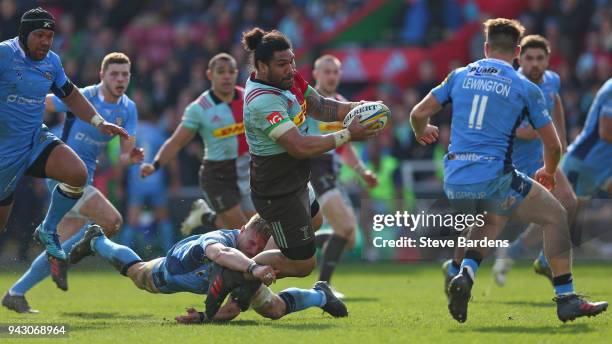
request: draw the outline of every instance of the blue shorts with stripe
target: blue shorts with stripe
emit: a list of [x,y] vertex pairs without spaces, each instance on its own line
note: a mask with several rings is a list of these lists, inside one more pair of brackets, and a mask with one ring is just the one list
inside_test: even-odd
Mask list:
[[518,207],[530,191],[533,181],[525,174],[516,170],[512,171],[497,178],[487,181],[479,183],[461,185],[445,183],[444,188],[445,193],[451,204],[456,210],[464,214],[476,214],[485,212],[491,212],[498,215],[505,216],[510,216],[513,211]]
[[15,189],[19,181],[23,175],[28,173],[28,169],[33,165],[49,145],[54,144],[61,143],[61,140],[51,133],[46,126],[42,126],[39,132],[35,134],[28,152],[15,160],[7,161],[0,161],[0,201],[4,200],[11,196]]

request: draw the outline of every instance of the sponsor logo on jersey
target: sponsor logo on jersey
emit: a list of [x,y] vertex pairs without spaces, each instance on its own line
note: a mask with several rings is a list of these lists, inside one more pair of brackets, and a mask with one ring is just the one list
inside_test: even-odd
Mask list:
[[49,80],[52,80],[52,74],[50,72],[46,71],[45,73],[44,71],[44,77]]
[[299,127],[300,126],[305,122],[306,114],[306,102],[305,102],[301,104],[301,109],[300,111],[293,119],[294,124]]
[[214,115],[211,122],[214,123],[218,122],[222,119],[217,115]]
[[116,119],[116,123],[118,126],[122,126],[123,122],[123,118],[121,117],[117,117]]
[[244,125],[241,121],[240,123],[231,124],[217,129],[213,131],[213,136],[217,138],[223,138],[230,137],[242,134],[244,133]]
[[44,103],[45,97],[37,98],[28,98],[17,95],[8,95],[6,101],[10,103],[25,104],[35,105]]
[[468,75],[471,76],[495,75],[499,75],[500,71],[496,68],[492,66],[485,67],[479,66],[472,66],[468,71]]
[[282,121],[283,119],[282,114],[281,116],[280,112],[271,112],[266,118],[268,122],[272,125],[274,125]]

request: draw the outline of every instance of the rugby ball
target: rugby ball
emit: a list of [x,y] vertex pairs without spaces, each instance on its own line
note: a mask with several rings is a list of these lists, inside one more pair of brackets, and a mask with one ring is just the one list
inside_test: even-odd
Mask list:
[[359,105],[352,109],[345,117],[343,121],[343,127],[347,128],[355,117],[358,117],[361,124],[366,125],[375,121],[373,128],[379,130],[385,127],[390,116],[391,112],[387,106],[382,103],[376,102],[368,102]]

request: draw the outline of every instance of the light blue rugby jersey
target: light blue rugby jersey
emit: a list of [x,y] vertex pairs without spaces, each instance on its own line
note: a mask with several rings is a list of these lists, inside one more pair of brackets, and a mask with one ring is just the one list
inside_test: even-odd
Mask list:
[[589,110],[583,129],[580,134],[568,148],[568,155],[580,159],[588,166],[598,169],[606,169],[612,172],[612,144],[602,140],[599,134],[599,122],[600,118],[605,117],[609,118],[612,117],[612,79],[610,77],[597,93],[595,98]]
[[27,155],[38,135],[43,123],[44,105],[45,96],[51,91],[57,94],[61,94],[60,88],[65,85],[68,80],[65,74],[59,56],[50,50],[46,57],[39,62],[28,58],[18,42],[18,38],[13,38],[0,43],[0,167],[15,163],[20,158]]
[[[155,156],[167,138],[165,131],[159,125],[144,121],[138,123],[138,127],[136,131],[136,146],[143,148],[145,156],[144,157],[143,162],[148,163],[152,163]],[[165,180],[165,173],[164,169],[161,169],[146,178],[140,178],[140,165],[134,165],[129,168],[128,176],[129,180],[129,185],[138,185],[138,188],[146,189],[151,188],[157,188],[159,191],[164,192],[163,188]]]
[[448,154],[445,159],[445,183],[461,185],[478,183],[494,179],[510,172],[512,168],[512,147],[516,129],[527,115],[536,129],[551,122],[546,105],[546,101],[539,87],[514,70],[507,62],[496,59],[487,58],[472,63],[467,66],[454,71],[438,86],[432,90],[433,96],[442,104],[452,102],[451,136]]
[[206,257],[205,252],[207,246],[215,243],[219,243],[227,247],[237,248],[238,235],[241,230],[218,230],[200,235],[194,235],[186,238],[175,244],[170,250],[165,258],[162,262],[160,268],[164,273],[164,286],[160,286],[163,293],[190,292],[200,294],[206,294],[208,290],[208,286],[209,282],[208,277],[210,260]]
[[[516,138],[514,143],[512,159],[515,166],[518,170],[527,174],[532,174],[538,169],[543,166],[543,148],[542,141],[538,138],[527,140]],[[548,70],[544,72],[542,83],[538,84],[545,97],[549,113],[552,114],[554,109],[556,96],[560,93],[560,78],[558,74]],[[526,127],[530,125],[528,117],[521,123],[520,127]],[[522,71],[519,68],[519,73]]]
[[[57,112],[67,112],[62,131],[61,139],[75,151],[80,158],[84,161],[88,171],[88,183],[92,182],[97,163],[97,158],[102,151],[113,137],[100,132],[98,128],[80,119],[70,112],[68,108],[57,96],[53,96],[52,100]],[[86,87],[80,90],[83,95],[87,98],[107,122],[114,123],[124,128],[130,136],[135,136],[138,116],[135,103],[125,94],[120,97],[117,103],[111,103],[104,101],[102,93],[100,89],[101,84]]]

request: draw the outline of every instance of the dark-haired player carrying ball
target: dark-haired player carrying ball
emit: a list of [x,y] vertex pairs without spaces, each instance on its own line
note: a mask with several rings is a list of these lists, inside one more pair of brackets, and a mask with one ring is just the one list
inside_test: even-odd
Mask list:
[[[334,133],[320,136],[307,136],[306,114],[316,119],[329,122],[342,121],[348,112],[359,103],[345,102],[323,97],[307,84],[296,70],[294,56],[289,39],[279,31],[266,32],[259,28],[255,28],[243,34],[243,45],[252,55],[254,72],[246,82],[244,100],[244,119],[246,136],[251,156],[250,186],[253,203],[258,213],[270,224],[275,243],[281,250],[267,250],[258,255],[258,260],[263,264],[272,266],[279,271],[279,277],[295,276],[300,277],[309,275],[315,266],[315,255],[314,232],[312,227],[307,185],[310,177],[310,157],[316,156],[340,146],[352,140],[364,140],[376,135],[376,130],[363,126],[357,121],[352,121],[349,127]],[[209,292],[208,299],[218,306],[222,300],[239,282],[234,280],[224,279],[223,290],[215,303]]]

